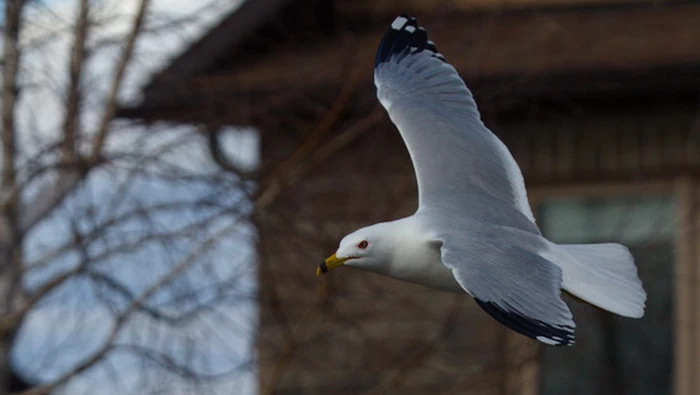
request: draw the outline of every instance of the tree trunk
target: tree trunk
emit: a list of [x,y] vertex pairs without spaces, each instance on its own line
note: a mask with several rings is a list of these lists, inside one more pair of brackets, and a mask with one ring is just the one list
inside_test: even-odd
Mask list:
[[30,382],[21,377],[17,371],[13,367],[9,359],[10,352],[4,348],[6,345],[11,346],[13,340],[9,339],[6,343],[4,339],[0,342],[3,352],[0,353],[0,395],[15,393],[24,391],[29,389],[33,386]]
[[18,272],[19,257],[17,244],[13,243],[13,234],[8,224],[7,218],[3,216],[0,227],[0,258],[2,262],[0,269],[0,311],[2,312],[0,320],[0,395],[21,391],[27,389],[28,384],[23,381],[12,367],[10,356],[17,332],[23,320],[22,316],[13,317],[12,313],[24,302],[18,283],[19,279]]
[[15,191],[15,154],[16,148],[15,111],[19,90],[17,83],[20,57],[19,39],[22,10],[25,0],[5,0],[5,28],[3,32],[4,65],[2,73],[3,82],[2,95],[2,130],[0,131],[2,139],[2,168],[0,184],[1,209],[0,214],[0,394],[12,393],[21,382],[11,369],[10,354],[17,330],[21,324],[21,317],[13,317],[12,312],[22,303],[21,299],[22,293],[18,286],[19,282],[21,256],[19,252],[21,243],[17,225],[18,209],[18,195]]

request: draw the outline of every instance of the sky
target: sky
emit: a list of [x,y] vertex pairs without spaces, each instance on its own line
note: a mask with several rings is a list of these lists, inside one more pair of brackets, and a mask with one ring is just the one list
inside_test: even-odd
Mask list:
[[[227,182],[211,181],[216,168],[209,157],[205,140],[188,125],[155,124],[147,129],[119,120],[114,125],[120,131],[108,142],[111,153],[163,150],[162,161],[150,168],[148,174],[135,176],[129,162],[116,169],[96,171],[60,209],[28,235],[25,261],[35,261],[48,251],[70,241],[72,226],[88,231],[96,223],[139,206],[206,199],[216,199],[216,206],[237,205],[243,196],[225,188]],[[145,316],[138,316],[129,322],[118,343],[124,349],[153,346],[176,361],[180,359],[203,372],[217,374],[241,365],[240,371],[212,384],[211,392],[237,390],[254,394],[255,384],[249,366],[256,315],[255,304],[254,232],[250,227],[234,225],[232,232],[207,251],[202,264],[189,271],[185,280],[175,282],[173,290],[156,295],[154,303],[165,309],[184,309],[171,299],[184,286],[199,290],[196,298],[207,299],[207,287],[219,281],[230,281],[226,303],[215,312],[205,314],[175,330],[164,326]],[[28,318],[21,330],[13,354],[14,361],[29,378],[42,382],[50,381],[93,352],[102,342],[114,323],[114,312],[124,307],[127,301],[105,296],[90,280],[76,280],[52,293]],[[25,165],[30,163],[28,159],[57,141],[62,117],[61,103],[71,42],[70,32],[77,5],[74,0],[35,1],[26,14],[22,45],[29,48],[22,60],[21,83],[32,88],[24,90],[19,105],[19,142]],[[138,100],[139,88],[157,71],[240,4],[234,0],[215,0],[202,12],[203,3],[186,0],[155,0],[147,26],[159,26],[186,19],[175,28],[157,31],[144,37],[139,43],[120,98],[123,103]],[[100,22],[91,39],[92,55],[87,66],[85,84],[91,84],[81,125],[85,131],[95,130],[102,102],[119,48],[112,40],[123,37],[136,7],[137,0],[107,0],[96,2],[94,18]],[[195,235],[174,238],[171,245],[149,244],[100,262],[97,271],[128,284],[135,295],[144,290],[210,235],[234,221],[222,217]],[[106,362],[68,384],[61,392],[73,394],[138,393],[144,382],[144,361],[136,359],[127,352],[116,352]],[[197,207],[192,209],[158,213],[143,221],[130,221],[114,228],[109,240],[128,241],[146,232],[163,232],[187,227],[215,212],[213,207]],[[257,162],[257,138],[253,131],[237,131],[226,134],[226,148],[238,161],[254,167]],[[27,286],[32,287],[79,263],[79,254],[66,254],[26,278]],[[173,169],[192,176],[185,181],[160,177]],[[109,248],[107,238],[103,243],[95,243],[93,255]],[[235,325],[221,325],[224,319],[235,321]],[[29,197],[36,190],[31,188],[26,192]]]

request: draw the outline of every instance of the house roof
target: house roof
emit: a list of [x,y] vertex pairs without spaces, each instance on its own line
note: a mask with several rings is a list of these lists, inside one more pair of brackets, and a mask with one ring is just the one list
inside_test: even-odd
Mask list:
[[[473,88],[480,87],[497,96],[513,99],[519,95],[531,96],[592,95],[602,93],[677,91],[697,89],[700,79],[700,5],[697,1],[637,2],[551,7],[552,0],[520,0],[528,3],[549,1],[550,6],[493,11],[486,8],[479,10],[438,11],[421,16],[433,39]],[[372,52],[386,25],[386,7],[377,7],[378,12],[364,15],[355,8],[348,9],[348,1],[255,0],[246,2],[178,57],[144,87],[142,104],[120,109],[121,116],[133,117],[179,119],[187,111],[232,114],[229,121],[244,123],[251,119],[250,108],[260,100],[278,102],[280,108],[295,99],[295,94],[303,90],[317,91],[340,84],[347,69],[349,53],[366,74],[363,78],[370,84]],[[231,108],[248,115],[235,116]],[[309,18],[320,26],[309,27]],[[415,7],[417,0],[405,4]]]
[[171,61],[164,69],[154,75],[148,83],[144,86],[143,90],[146,95],[150,92],[158,89],[176,79],[184,79],[208,72],[216,62],[230,52],[256,32],[261,25],[275,16],[275,12],[293,0],[259,0],[251,1],[243,0],[242,4],[234,9],[215,26]]

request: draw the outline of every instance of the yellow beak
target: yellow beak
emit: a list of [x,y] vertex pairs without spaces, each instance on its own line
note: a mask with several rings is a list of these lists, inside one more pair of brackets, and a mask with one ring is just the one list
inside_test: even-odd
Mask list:
[[327,271],[343,265],[344,262],[348,260],[348,258],[337,258],[335,253],[329,257],[325,259],[325,261],[318,266],[316,270],[316,275],[318,276],[327,272]]

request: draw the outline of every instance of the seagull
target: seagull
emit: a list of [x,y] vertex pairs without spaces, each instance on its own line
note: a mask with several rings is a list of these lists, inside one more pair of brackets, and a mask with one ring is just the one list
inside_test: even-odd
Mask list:
[[556,244],[542,235],[529,204],[522,173],[508,149],[483,123],[472,94],[453,66],[449,64],[414,18],[404,14],[395,18],[384,35],[376,53],[374,79],[379,100],[398,129],[408,149],[416,175],[418,187],[418,210],[409,217],[364,227],[344,237],[335,253],[317,267],[317,276],[344,265],[444,291],[469,294],[486,313],[510,329],[548,345],[567,346],[575,343],[575,325],[571,311],[561,297],[562,290],[597,307],[625,317],[640,318],[644,315],[646,296],[632,256],[625,246],[615,243],[587,244]]

